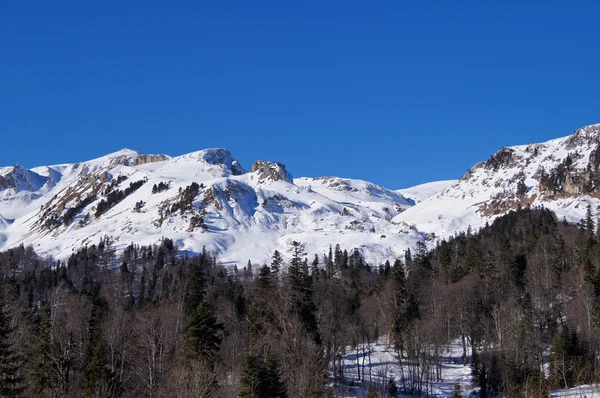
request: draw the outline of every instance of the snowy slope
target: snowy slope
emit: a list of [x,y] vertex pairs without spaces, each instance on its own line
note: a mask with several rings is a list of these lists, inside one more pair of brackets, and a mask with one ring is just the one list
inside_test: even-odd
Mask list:
[[[365,181],[335,177],[293,178],[282,163],[258,161],[247,172],[226,149],[207,149],[175,157],[163,155],[146,155],[126,149],[86,162],[38,167],[30,170],[17,166],[0,168],[0,250],[23,244],[32,245],[39,252],[64,257],[83,245],[96,243],[104,236],[110,236],[116,247],[124,247],[132,242],[143,244],[157,243],[163,236],[174,239],[181,250],[200,252],[204,246],[216,252],[224,264],[261,263],[268,260],[276,248],[286,254],[292,239],[304,243],[307,255],[324,254],[333,245],[339,244],[346,249],[358,248],[370,263],[376,264],[402,256],[406,248],[413,248],[418,240],[426,239],[432,245],[436,240],[469,229],[476,230],[497,217],[523,205],[545,206],[573,223],[584,217],[588,203],[596,215],[600,206],[600,124],[581,128],[572,135],[543,143],[503,148],[486,161],[475,165],[459,181],[442,181],[397,191],[392,191]],[[162,184],[163,190],[153,191],[153,186]]]
[[444,181],[439,181],[421,184],[413,187],[402,189],[395,190],[400,194],[406,198],[411,200],[415,203],[419,203],[426,199],[432,197],[449,188],[453,185],[459,181],[457,180],[442,180]]
[[[544,206],[554,211],[561,220],[564,216],[569,222],[577,222],[584,217],[589,203],[596,215],[600,203],[596,181],[589,178],[593,171],[598,174],[596,163],[600,158],[595,156],[600,142],[600,125],[592,125],[577,130],[573,135],[538,144],[515,146],[501,149],[486,162],[476,164],[456,183],[449,188],[425,200],[394,218],[394,222],[404,222],[415,227],[420,231],[444,238],[469,228],[476,230],[497,217],[519,206]],[[550,179],[554,184],[547,184]],[[523,191],[519,194],[520,186]]]
[[[82,163],[39,167],[27,171],[19,184],[5,185],[0,191],[0,215],[15,221],[0,221],[0,250],[29,243],[39,252],[64,257],[83,245],[96,243],[104,236],[111,237],[116,247],[123,247],[133,242],[144,244],[156,243],[163,237],[173,238],[181,249],[199,253],[203,246],[218,253],[221,261],[227,264],[267,261],[275,249],[286,252],[292,239],[304,243],[307,255],[327,253],[330,245],[339,244],[346,249],[359,248],[370,262],[375,264],[402,255],[403,250],[423,238],[418,232],[392,222],[393,218],[411,206],[411,202],[398,193],[368,182],[334,177],[293,179],[282,164],[263,161],[257,161],[250,172],[246,172],[229,151],[222,149],[207,149],[172,158],[164,155],[145,155],[129,150],[124,150]],[[97,211],[117,192],[129,194],[103,212]],[[192,183],[200,184],[189,203],[181,204],[188,190],[193,191]],[[153,194],[153,187],[162,183],[169,188]],[[6,168],[1,171],[7,175],[12,168]]]

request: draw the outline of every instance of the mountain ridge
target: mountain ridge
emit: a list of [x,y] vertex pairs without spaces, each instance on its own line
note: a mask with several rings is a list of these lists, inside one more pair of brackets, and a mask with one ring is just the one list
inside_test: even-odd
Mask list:
[[326,253],[330,244],[357,249],[373,264],[400,257],[420,240],[432,246],[439,239],[461,232],[478,229],[503,214],[520,206],[545,206],[574,224],[584,217],[588,206],[595,212],[600,210],[600,123],[579,128],[574,134],[540,143],[501,148],[486,161],[475,164],[458,180],[439,181],[394,191],[367,181],[336,177],[293,177],[283,163],[257,160],[248,171],[225,148],[208,148],[173,157],[161,154],[150,155],[126,148],[85,162],[44,166],[26,169],[18,165],[0,168],[0,250],[23,244],[50,255],[65,257],[78,247],[95,243],[107,235],[118,249],[131,243],[152,244],[164,237],[173,238],[181,251],[200,252],[204,247],[216,253],[224,264],[265,263],[276,249],[285,254],[292,240],[303,242],[309,255]]

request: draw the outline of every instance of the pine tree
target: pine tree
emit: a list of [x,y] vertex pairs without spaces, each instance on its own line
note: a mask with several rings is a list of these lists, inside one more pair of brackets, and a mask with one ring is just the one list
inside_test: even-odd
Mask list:
[[591,206],[591,204],[588,204],[586,212],[585,227],[588,236],[593,237],[595,233],[595,226],[594,215]]
[[291,291],[291,308],[300,318],[307,332],[313,335],[314,339],[317,344],[321,343],[316,316],[317,309],[313,299],[313,288],[312,279],[308,273],[308,268],[307,261],[301,259],[304,255],[304,249],[302,244],[293,240],[291,249],[292,253],[292,258],[287,275]]
[[332,248],[330,244],[329,248],[329,252],[327,258],[326,266],[327,272],[327,277],[330,278],[334,275],[335,271],[334,268],[333,257]]
[[51,362],[49,356],[51,351],[50,336],[51,325],[50,318],[50,312],[49,307],[45,306],[41,308],[41,318],[37,326],[35,341],[35,353],[31,359],[32,379],[33,391],[37,394],[41,394],[46,388],[51,387],[55,380],[52,380],[52,373],[50,367]]
[[207,281],[203,268],[202,256],[198,259],[193,259],[190,265],[186,293],[184,301],[186,312],[189,315],[193,314],[202,302],[204,298]]
[[275,250],[272,257],[271,268],[271,273],[272,273],[275,280],[278,280],[281,267],[283,263],[283,259],[279,251]]
[[393,312],[393,320],[392,331],[398,345],[402,349],[404,345],[404,334],[410,327],[412,323],[419,315],[419,310],[414,296],[408,292],[406,278],[404,268],[401,261],[397,259],[394,264],[391,274],[392,289],[394,293]]
[[285,387],[280,372],[278,363],[272,356],[267,349],[263,355],[252,354],[248,354],[245,359],[242,371],[242,380],[241,378],[242,389],[240,393],[240,397],[245,398],[284,398],[287,396]]
[[341,270],[342,266],[343,255],[339,244],[336,244],[334,254],[334,262],[335,268],[339,270],[340,268]]
[[273,276],[269,267],[265,264],[260,270],[255,282],[256,283],[255,296],[253,301],[247,318],[250,324],[250,329],[253,335],[257,336],[265,334],[268,328],[273,325],[275,321],[273,295],[274,286],[276,282],[272,279]]
[[199,360],[204,361],[212,365],[213,361],[222,341],[222,333],[225,327],[219,323],[211,307],[207,303],[203,302],[197,306],[195,311],[191,316],[185,331],[188,343],[193,356]]
[[22,371],[23,361],[13,348],[12,335],[12,329],[10,328],[8,316],[3,300],[0,300],[0,397],[20,397],[24,389],[23,384]]
[[97,297],[92,300],[92,308],[90,318],[88,322],[89,338],[85,354],[85,385],[84,396],[89,397],[93,396],[99,384],[110,383],[111,376],[107,364],[106,348],[102,337],[101,324],[103,318],[108,310],[108,303],[103,297]]
[[311,265],[311,275],[313,278],[317,278],[319,274],[319,269],[318,267],[319,263],[319,259],[317,254],[315,254],[313,261]]

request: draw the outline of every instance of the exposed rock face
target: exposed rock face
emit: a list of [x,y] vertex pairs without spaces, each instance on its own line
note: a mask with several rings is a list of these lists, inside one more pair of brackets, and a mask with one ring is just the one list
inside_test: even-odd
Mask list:
[[218,148],[214,149],[210,149],[204,150],[199,152],[199,159],[208,164],[217,166],[221,165],[225,166],[230,169],[232,175],[241,175],[245,173],[244,169],[237,160],[234,159],[230,151],[222,148]]
[[292,183],[292,177],[290,173],[288,173],[284,164],[277,162],[271,162],[263,160],[257,160],[253,165],[250,172],[257,172],[259,176],[260,180],[285,181]]
[[15,165],[10,171],[3,176],[0,176],[0,189],[13,188],[17,191],[34,191],[38,189],[46,183],[48,177],[43,177],[32,171],[25,169],[19,165]]
[[588,144],[599,141],[600,133],[600,124],[595,124],[593,125],[585,126],[577,130],[566,142],[566,149],[574,149],[578,146]]
[[514,150],[510,148],[503,148],[490,157],[490,159],[486,162],[484,167],[487,169],[491,169],[495,171],[499,170],[501,168],[515,166],[516,162]]
[[144,164],[168,160],[170,157],[166,155],[162,154],[142,154],[136,158],[133,162],[133,166],[142,165]]

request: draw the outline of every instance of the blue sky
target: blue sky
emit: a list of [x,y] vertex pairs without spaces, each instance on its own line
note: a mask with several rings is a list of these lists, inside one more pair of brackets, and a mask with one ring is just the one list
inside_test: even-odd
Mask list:
[[392,2],[317,1],[171,2],[126,1],[0,1],[0,164],[28,166],[85,160],[127,147],[147,153],[179,154],[210,147],[228,147],[247,169],[256,158],[283,161],[294,176],[336,175],[370,180],[392,189],[435,180],[458,178],[473,164],[484,159],[503,146],[542,141],[569,134],[582,125],[600,122],[600,64],[598,15],[600,7],[596,2],[505,2],[464,1]]

